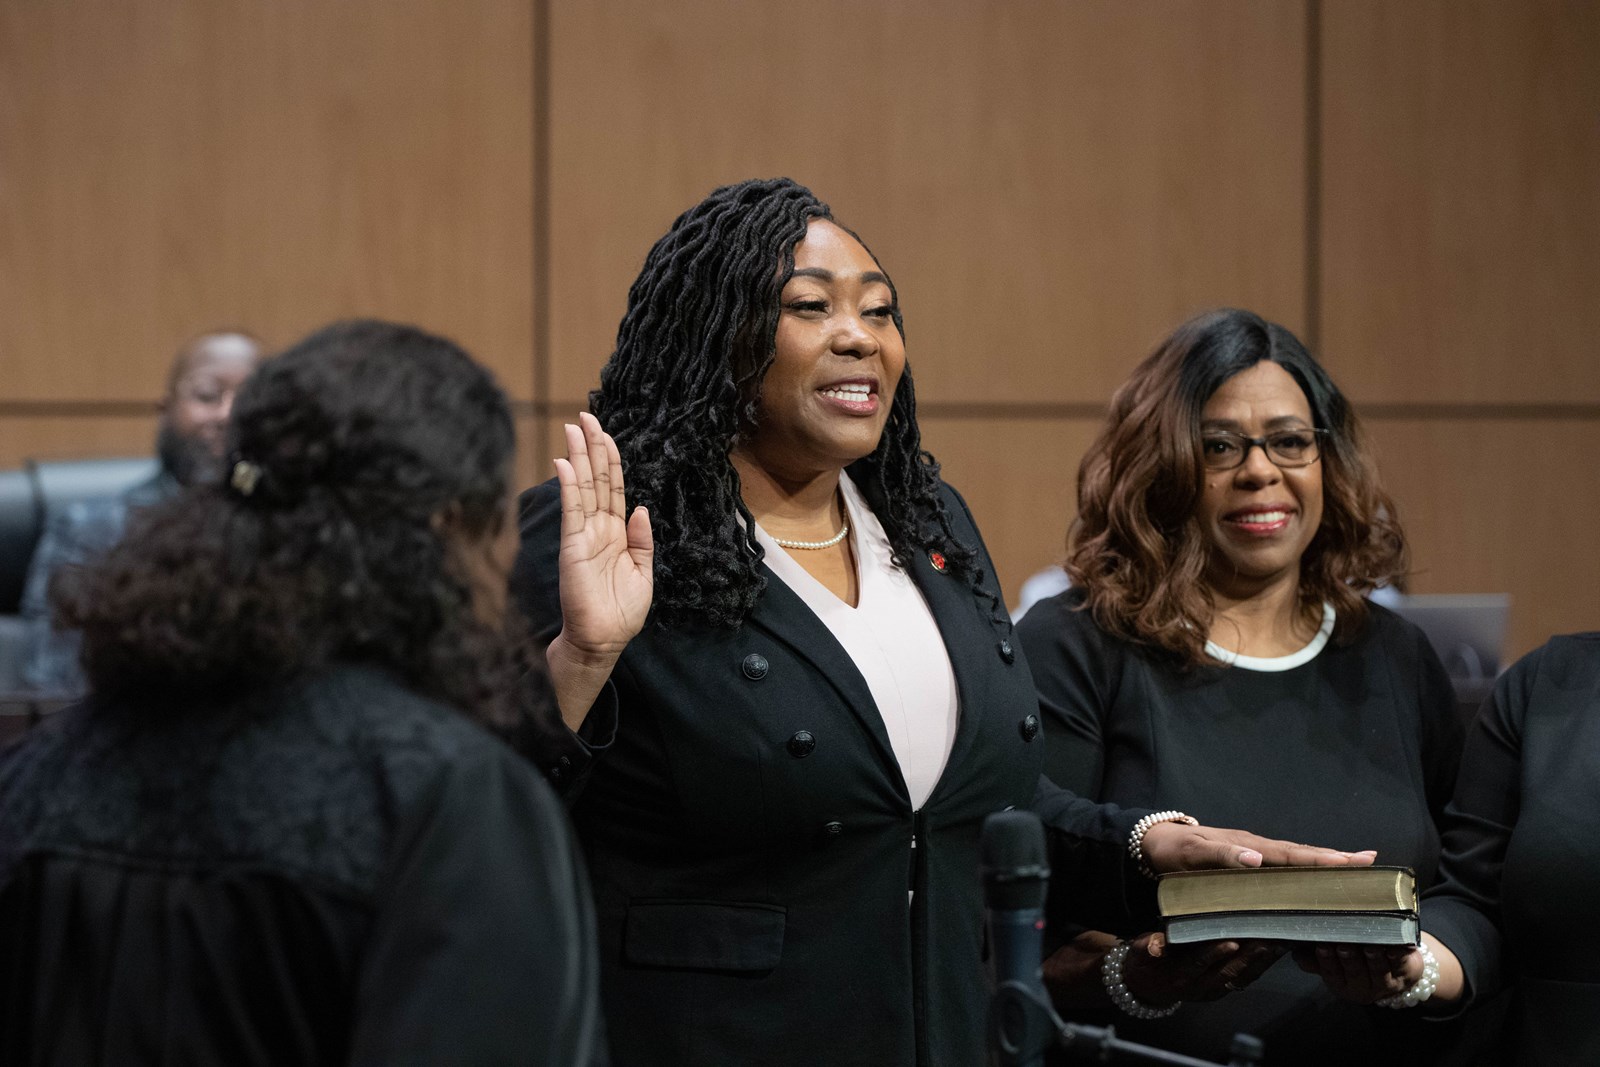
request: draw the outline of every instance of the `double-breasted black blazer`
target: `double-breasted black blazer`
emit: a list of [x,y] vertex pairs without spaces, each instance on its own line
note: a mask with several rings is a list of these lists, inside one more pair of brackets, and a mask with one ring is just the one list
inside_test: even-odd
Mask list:
[[[799,597],[772,573],[752,615],[738,628],[674,629],[653,622],[629,644],[612,675],[617,721],[571,808],[590,865],[602,958],[602,993],[613,1053],[618,1064],[981,1064],[988,998],[978,846],[985,815],[1034,802],[1042,761],[1036,693],[1026,665],[993,603],[924,554],[909,566],[943,636],[959,689],[960,720],[946,769],[923,808],[915,812],[869,688],[840,643]],[[558,583],[559,493],[552,480],[522,497],[522,550],[513,578],[513,593],[540,638],[551,639],[561,626]],[[1057,827],[1092,846],[1115,850],[1135,817],[1057,797],[1049,803]],[[963,500],[947,486],[942,491],[956,537],[978,549],[988,588],[997,588],[992,565]],[[537,756],[557,780],[582,773],[589,751],[574,742]]]

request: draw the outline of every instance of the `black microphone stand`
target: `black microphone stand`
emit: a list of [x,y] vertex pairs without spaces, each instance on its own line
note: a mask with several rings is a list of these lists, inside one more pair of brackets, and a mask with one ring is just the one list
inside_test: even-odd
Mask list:
[[[1022,983],[1011,979],[999,985],[990,1001],[991,1034],[1001,1067],[1036,1062],[1050,1047],[1060,1047],[1073,1062],[1109,1064],[1123,1063],[1171,1065],[1175,1067],[1220,1067],[1212,1061],[1203,1060],[1116,1038],[1113,1027],[1099,1027],[1063,1022],[1050,1003]],[[1258,1038],[1241,1034],[1235,1036],[1228,1067],[1254,1067],[1260,1063],[1264,1047]]]

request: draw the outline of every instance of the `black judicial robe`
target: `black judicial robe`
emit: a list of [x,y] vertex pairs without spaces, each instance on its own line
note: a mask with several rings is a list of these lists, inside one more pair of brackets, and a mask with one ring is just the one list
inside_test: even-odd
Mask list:
[[[608,749],[593,756],[576,744],[538,754],[545,767],[561,779],[588,773],[571,809],[593,878],[601,948],[602,995],[614,1060],[619,1064],[706,1065],[793,1064],[983,1064],[988,997],[978,845],[985,815],[1034,802],[1043,757],[1034,688],[1025,661],[987,599],[923,555],[909,567],[944,638],[959,688],[960,722],[945,772],[921,811],[913,811],[888,736],[864,678],[821,620],[773,574],[751,617],[735,629],[673,629],[652,622],[626,649],[611,679],[619,717]],[[553,480],[523,495],[523,550],[513,577],[513,593],[541,637],[559,632],[559,493]],[[1143,811],[1123,812],[1053,793],[1042,789],[1058,841],[1095,867],[1120,872],[1126,835]],[[948,486],[941,490],[957,538],[977,548],[990,589],[995,573],[965,503]]]
[[0,1062],[10,1067],[162,1064],[294,1067],[355,1064],[583,1064],[603,1062],[591,912],[561,802],[521,757],[454,711],[419,697],[375,669],[341,668],[245,703],[134,708],[92,701],[54,716],[0,756]]

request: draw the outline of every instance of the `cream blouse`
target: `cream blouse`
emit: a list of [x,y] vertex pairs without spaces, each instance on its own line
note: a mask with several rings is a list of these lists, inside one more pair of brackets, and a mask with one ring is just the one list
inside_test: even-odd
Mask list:
[[910,576],[893,565],[891,548],[882,526],[849,478],[841,472],[840,485],[850,524],[849,540],[858,565],[858,605],[851,607],[809,574],[794,557],[757,524],[756,532],[770,569],[803,600],[838,640],[866,681],[883,720],[914,810],[921,808],[933,790],[947,762],[955,736],[959,713],[956,681],[943,638],[924,597]]

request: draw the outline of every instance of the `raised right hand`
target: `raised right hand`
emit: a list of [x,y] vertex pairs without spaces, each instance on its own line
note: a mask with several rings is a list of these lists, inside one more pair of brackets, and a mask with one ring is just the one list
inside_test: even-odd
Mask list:
[[653,539],[647,511],[642,506],[627,516],[622,464],[615,443],[592,415],[580,414],[578,424],[565,426],[568,457],[555,459],[560,492],[561,516],[558,564],[563,627],[544,653],[563,722],[573,731],[579,730],[627,643],[643,628],[653,597]]
[[561,502],[559,573],[563,627],[560,639],[573,651],[589,658],[616,657],[641,629],[649,612],[653,593],[653,540],[647,511],[640,506],[628,517],[622,466],[617,446],[592,414],[581,413],[578,425],[565,425],[568,457],[555,459]]

